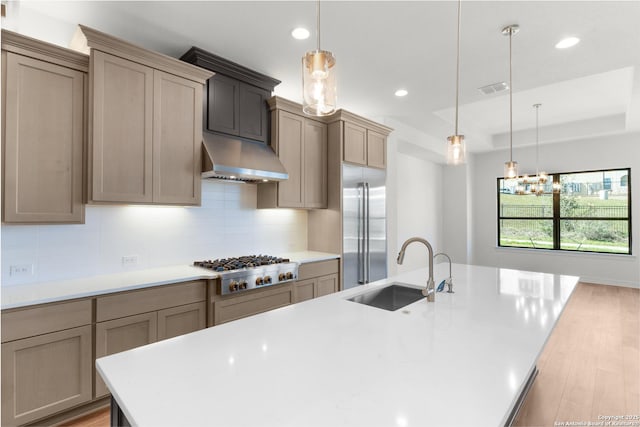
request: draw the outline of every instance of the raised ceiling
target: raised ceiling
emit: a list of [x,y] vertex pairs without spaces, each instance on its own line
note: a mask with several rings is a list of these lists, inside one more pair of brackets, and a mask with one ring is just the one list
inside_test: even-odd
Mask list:
[[[534,103],[541,103],[541,142],[554,142],[597,135],[612,135],[640,130],[640,1],[471,1],[462,2],[461,78],[460,93],[460,131],[468,137],[470,152],[505,148],[508,125],[508,91],[483,96],[477,88],[508,79],[508,39],[499,32],[504,25],[519,24],[522,30],[513,38],[514,145],[532,145],[535,122]],[[112,2],[84,1],[21,1],[10,2],[3,27],[61,45],[68,45],[78,22],[177,58],[194,45],[281,80],[275,93],[293,100],[301,101],[301,58],[305,51],[315,49],[315,1],[209,1]],[[332,51],[338,60],[339,107],[376,119],[387,117],[443,142],[453,131],[455,72],[456,1],[322,1],[322,48]],[[563,50],[554,49],[556,41],[573,34],[582,40],[577,46]],[[306,41],[294,40],[289,33],[297,26],[307,27],[313,35]],[[402,87],[410,92],[405,98],[394,97],[395,90]]]

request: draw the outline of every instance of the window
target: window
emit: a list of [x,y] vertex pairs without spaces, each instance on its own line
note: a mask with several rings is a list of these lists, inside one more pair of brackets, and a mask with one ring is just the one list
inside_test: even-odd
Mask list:
[[498,206],[498,244],[502,247],[514,247],[606,253],[631,254],[631,191],[630,168],[620,169],[550,174],[542,195],[527,194],[529,184],[498,178],[497,182]]

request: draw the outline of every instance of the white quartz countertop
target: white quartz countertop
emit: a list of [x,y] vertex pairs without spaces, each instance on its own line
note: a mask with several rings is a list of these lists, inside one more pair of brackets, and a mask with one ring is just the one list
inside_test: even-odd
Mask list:
[[[454,294],[438,293],[434,304],[423,299],[393,312],[351,302],[347,298],[395,281],[421,286],[426,282],[426,268],[367,285],[290,306],[99,359],[97,368],[129,421],[138,426],[387,426],[496,426],[504,424],[524,386],[546,341],[578,281],[578,277],[453,264]],[[436,267],[436,284],[445,277],[448,267],[440,263]]]
[[306,263],[323,261],[340,258],[339,254],[328,253],[315,251],[302,251],[298,252],[285,253],[280,255],[281,257],[290,259],[290,261],[295,262],[302,264]]
[[[1,286],[1,309],[7,309],[92,296],[111,293],[194,280],[218,278],[218,273],[203,268],[185,265],[163,267],[125,272],[114,274],[94,276],[76,279],[6,286]],[[339,255],[312,251],[302,251],[279,255],[288,258],[292,261],[302,263],[320,261],[330,259],[339,258]]]
[[174,266],[148,269],[105,275],[93,276],[77,279],[8,286],[2,286],[2,309],[6,309],[92,296],[110,293],[193,280],[216,278],[217,274],[206,269],[187,265]]

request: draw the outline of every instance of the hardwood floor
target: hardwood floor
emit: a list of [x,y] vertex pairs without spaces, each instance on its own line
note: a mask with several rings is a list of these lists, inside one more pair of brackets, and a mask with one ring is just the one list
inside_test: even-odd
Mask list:
[[[516,421],[515,426],[553,426],[555,422],[585,422],[583,423],[604,421],[598,416],[615,415],[640,415],[640,290],[628,288],[580,283],[576,289],[539,359],[538,367],[539,373]],[[640,426],[640,420],[634,420],[633,426]]]
[[69,422],[61,424],[59,427],[110,427],[110,412],[109,408],[105,408],[94,412],[82,417]]
[[[539,373],[515,423],[516,427],[554,426],[554,422],[599,422],[598,416],[615,415],[640,415],[640,289],[579,283],[576,289],[539,359],[538,365]],[[64,425],[68,427],[109,427],[109,411],[106,409]],[[636,421],[632,426],[640,426]]]

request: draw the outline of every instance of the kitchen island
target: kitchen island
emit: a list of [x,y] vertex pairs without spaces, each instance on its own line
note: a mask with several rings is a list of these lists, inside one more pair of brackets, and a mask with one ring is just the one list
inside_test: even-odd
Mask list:
[[[349,301],[351,297],[396,281],[422,288],[426,282],[427,270],[421,269],[377,282],[106,357],[97,360],[96,365],[113,396],[116,409],[133,425],[144,426],[461,426],[479,425],[496,426],[508,424],[523,392],[533,377],[537,359],[576,285],[578,277],[453,264],[454,293],[438,293],[434,304],[422,299],[396,311],[388,311]],[[439,263],[435,269],[436,284],[446,277],[449,267]]]

